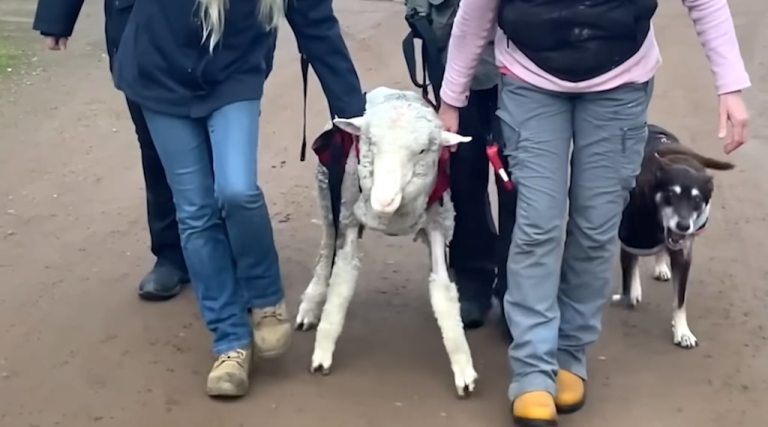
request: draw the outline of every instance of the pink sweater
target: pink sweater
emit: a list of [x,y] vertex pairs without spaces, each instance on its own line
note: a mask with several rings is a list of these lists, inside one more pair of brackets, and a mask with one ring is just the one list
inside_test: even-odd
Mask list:
[[[482,49],[495,34],[495,50],[496,62],[503,74],[510,74],[532,85],[552,91],[572,93],[593,92],[613,89],[624,84],[645,82],[654,76],[662,60],[652,28],[645,42],[637,53],[624,63],[605,74],[589,80],[575,83],[562,80],[550,75],[535,65],[516,48],[496,25],[499,0],[465,0],[460,2],[451,35],[447,56],[447,66],[440,95],[445,102],[456,107],[466,106],[470,86]],[[743,62],[727,0],[680,0],[687,8],[714,75],[718,94],[741,90],[750,86],[750,81]]]

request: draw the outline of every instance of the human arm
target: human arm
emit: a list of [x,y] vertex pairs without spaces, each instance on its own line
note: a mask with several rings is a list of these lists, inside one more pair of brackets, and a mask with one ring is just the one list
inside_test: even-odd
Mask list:
[[52,50],[58,50],[62,48],[66,48],[66,41],[72,34],[76,22],[83,4],[84,0],[38,0],[36,11],[33,23],[33,29],[40,32],[46,39],[47,47]]
[[364,113],[365,101],[357,73],[342,35],[338,21],[333,12],[331,0],[309,0],[297,1],[288,1],[285,13],[289,24],[294,32],[300,52],[305,56],[315,72],[325,93],[332,116],[344,118],[358,117]]
[[452,107],[462,107],[467,104],[470,87],[483,50],[487,45],[490,39],[495,35],[497,12],[500,0],[463,0],[459,4],[456,16],[454,20],[447,52],[446,68],[440,93],[443,105],[447,104]]
[[681,0],[687,8],[700,42],[703,47],[713,75],[717,92],[720,98],[720,117],[718,137],[722,139],[727,137],[724,148],[725,153],[731,153],[746,141],[745,133],[748,120],[748,114],[742,98],[741,91],[752,86],[742,58],[729,6],[727,0]]

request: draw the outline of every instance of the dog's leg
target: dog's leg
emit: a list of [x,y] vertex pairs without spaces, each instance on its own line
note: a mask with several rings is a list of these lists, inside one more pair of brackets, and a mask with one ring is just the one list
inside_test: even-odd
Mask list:
[[619,294],[614,294],[612,298],[612,303],[622,303],[631,308],[636,307],[642,300],[642,286],[640,277],[638,264],[639,258],[638,256],[621,248],[620,253],[620,259],[622,274],[622,292]]
[[296,330],[307,331],[313,329],[319,322],[321,313],[325,300],[331,273],[335,240],[335,233],[333,227],[323,222],[323,233],[318,256],[315,265],[312,279],[302,295],[297,317],[296,320]]
[[686,308],[687,300],[687,284],[691,265],[692,247],[692,241],[688,241],[681,250],[670,252],[671,268],[673,286],[675,295],[674,296],[673,316],[672,320],[673,342],[680,347],[687,349],[691,349],[697,346],[697,339],[691,331],[688,325]]
[[311,365],[311,371],[326,374],[330,373],[336,342],[343,328],[346,313],[356,285],[360,265],[358,247],[358,229],[356,225],[346,229],[343,235],[343,244],[337,252],[335,263],[330,279],[327,293],[327,297],[317,329]]
[[477,374],[474,369],[470,349],[465,335],[461,318],[457,286],[450,280],[446,264],[446,239],[441,231],[432,229],[428,231],[432,269],[429,280],[429,290],[431,305],[442,335],[443,341],[452,367],[456,389],[459,396],[463,396],[474,391]]
[[672,275],[670,265],[670,259],[668,250],[665,246],[655,257],[654,273],[653,276],[655,280],[662,281],[669,281]]

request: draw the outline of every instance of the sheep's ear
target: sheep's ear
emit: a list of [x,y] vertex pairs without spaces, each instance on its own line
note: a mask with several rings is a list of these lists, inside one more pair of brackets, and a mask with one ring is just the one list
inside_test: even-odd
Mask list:
[[352,118],[348,119],[335,118],[333,121],[334,124],[343,130],[351,134],[356,135],[361,135],[364,121],[364,117],[362,116]]
[[442,131],[442,145],[448,147],[457,145],[461,143],[465,143],[471,141],[473,137],[462,136],[458,134],[446,131]]

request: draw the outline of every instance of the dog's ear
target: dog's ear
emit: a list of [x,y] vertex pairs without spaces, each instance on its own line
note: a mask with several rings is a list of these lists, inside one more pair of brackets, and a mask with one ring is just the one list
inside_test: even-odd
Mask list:
[[711,195],[714,191],[714,178],[710,175],[706,174],[708,175],[705,175],[705,187],[707,194]]
[[661,155],[657,151],[654,155],[657,161],[657,165],[655,169],[655,176],[657,180],[661,177],[664,172],[673,166],[673,163],[666,159]]

